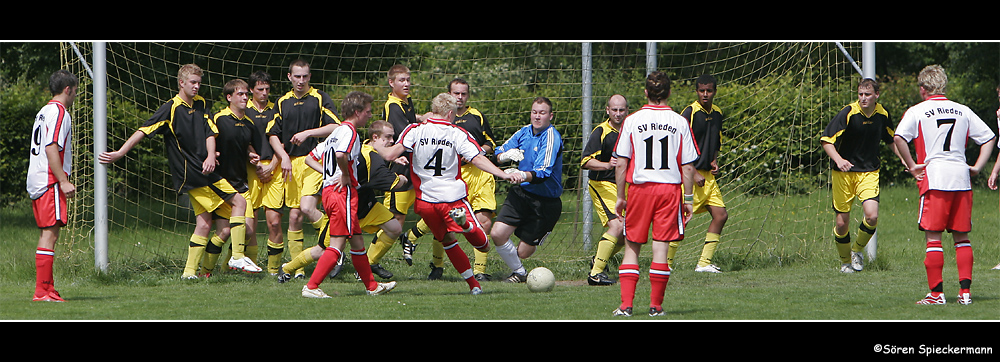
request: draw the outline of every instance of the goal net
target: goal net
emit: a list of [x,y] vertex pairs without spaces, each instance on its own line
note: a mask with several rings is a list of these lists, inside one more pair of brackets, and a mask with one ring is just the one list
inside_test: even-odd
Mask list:
[[[499,143],[527,123],[532,98],[545,95],[554,102],[554,123],[564,138],[564,207],[557,227],[532,258],[546,261],[579,262],[585,270],[597,243],[604,228],[584,196],[588,190],[579,165],[588,130],[608,118],[603,109],[610,95],[624,94],[632,112],[644,104],[643,80],[651,67],[669,74],[673,82],[669,105],[678,111],[695,100],[693,79],[708,72],[720,80],[715,102],[726,114],[718,179],[730,216],[715,258],[730,264],[771,263],[790,258],[811,258],[821,250],[809,244],[829,240],[831,221],[827,159],[817,140],[828,120],[844,105],[854,100],[858,73],[835,42],[654,43],[589,43],[590,95],[584,96],[582,42],[356,43],[333,42],[209,43],[112,42],[107,44],[107,149],[117,149],[156,108],[177,94],[176,70],[185,63],[196,63],[205,70],[201,94],[214,112],[227,106],[221,90],[224,83],[262,69],[273,78],[272,100],[291,89],[286,76],[289,63],[300,57],[310,62],[313,86],[329,93],[337,102],[350,91],[361,90],[373,95],[380,106],[389,93],[385,72],[394,64],[405,64],[412,71],[412,94],[418,114],[429,110],[429,99],[444,90],[451,78],[462,77],[470,82],[471,105],[485,113]],[[108,167],[108,258],[113,266],[134,269],[181,268],[185,260],[187,241],[194,228],[194,216],[184,196],[172,190],[161,139],[145,139],[123,159]],[[73,108],[75,160],[74,176],[80,195],[71,202],[72,212],[66,257],[93,255],[93,178],[94,174],[92,80],[81,75],[81,93]],[[711,217],[700,213],[693,218],[675,263],[694,267]],[[77,74],[85,75],[93,44],[78,44],[79,58],[72,47],[64,46],[63,63]],[[261,246],[266,240],[266,228],[261,219],[256,238]],[[842,44],[849,54],[859,54],[861,44]],[[498,205],[506,193],[507,185],[497,184]],[[311,228],[306,228],[306,240],[315,240]],[[373,119],[384,118],[378,106]],[[653,44],[656,52],[648,53],[647,44]],[[395,250],[388,257],[402,257]]]

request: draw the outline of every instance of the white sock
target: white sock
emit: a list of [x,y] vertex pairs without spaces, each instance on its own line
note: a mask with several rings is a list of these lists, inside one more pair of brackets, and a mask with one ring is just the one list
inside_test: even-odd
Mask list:
[[497,252],[511,270],[512,272],[523,275],[525,274],[525,270],[521,261],[517,254],[517,250],[513,244],[508,240],[507,242],[502,245],[496,247]]

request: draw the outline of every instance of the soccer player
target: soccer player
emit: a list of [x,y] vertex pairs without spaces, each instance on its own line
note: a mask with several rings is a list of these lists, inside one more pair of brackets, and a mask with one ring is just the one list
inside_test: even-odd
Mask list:
[[[695,269],[696,272],[722,273],[720,269],[711,261],[721,237],[722,231],[728,219],[728,213],[716,179],[719,169],[717,157],[721,146],[721,131],[724,119],[721,109],[713,103],[717,90],[717,79],[711,75],[702,75],[695,80],[697,100],[683,109],[680,114],[687,119],[701,154],[699,159],[694,165],[697,172],[693,175],[694,185],[694,202],[693,206],[695,214],[708,212],[712,219],[706,233],[701,255]],[[669,243],[668,262],[671,266],[675,254],[679,247],[679,242]]]
[[[419,122],[423,117],[417,115],[410,95],[411,89],[411,72],[405,65],[398,64],[391,67],[387,73],[388,84],[390,88],[390,92],[384,105],[385,120],[397,131],[396,136],[409,125]],[[384,204],[394,215],[401,226],[405,223],[407,213],[414,201],[414,192],[411,188],[403,191],[390,191],[385,193]],[[395,238],[388,238],[383,231],[378,231],[372,243],[372,253],[375,260],[379,260],[395,243]],[[390,159],[390,170],[401,175],[408,175],[408,158],[406,152],[398,157]],[[410,244],[402,236],[404,256],[408,264],[412,266],[411,256],[416,244]],[[394,275],[379,264],[371,264],[375,273],[383,278],[390,278]]]
[[[376,120],[368,126],[369,140],[361,146],[361,157],[357,166],[358,184],[358,218],[360,222],[360,226],[364,232],[372,233],[382,230],[390,238],[396,238],[402,233],[402,227],[391,212],[381,203],[376,198],[376,192],[409,188],[406,177],[389,171],[386,161],[375,151],[373,145],[378,144],[391,145],[394,134],[391,124],[383,120]],[[319,259],[325,249],[329,246],[320,239],[320,243],[293,256],[290,262],[283,264],[279,270],[278,279],[279,283],[284,283],[292,278],[291,272],[303,268]],[[309,166],[322,173],[323,167],[316,158],[311,157],[305,160]],[[370,247],[367,252],[369,261],[373,260]]]
[[29,165],[26,180],[26,189],[32,202],[32,207],[36,223],[40,231],[35,257],[36,269],[36,280],[33,301],[65,302],[54,288],[53,268],[55,245],[59,238],[60,228],[67,224],[67,199],[76,196],[76,187],[69,179],[69,175],[72,170],[72,120],[68,111],[76,97],[79,84],[78,77],[66,70],[59,70],[50,75],[49,88],[52,98],[38,111],[33,125],[29,158]]
[[[248,86],[245,80],[235,79],[224,84],[223,93],[230,105],[214,115],[211,120],[218,132],[216,139],[216,148],[218,152],[216,171],[238,192],[247,200],[252,199],[249,186],[251,175],[255,175],[255,170],[259,157],[256,150],[260,148],[260,136],[245,112],[249,96]],[[225,219],[219,218],[216,222],[217,231],[206,246],[205,253],[201,266],[201,274],[210,276],[230,234]],[[236,238],[231,245],[232,258],[239,259],[246,257],[253,261],[257,255],[256,240],[251,223],[247,222],[244,241],[242,245],[236,243]],[[249,200],[244,214],[246,220],[253,220],[254,208]],[[255,272],[261,271],[258,266]],[[248,172],[252,166],[254,170]]]
[[395,287],[396,282],[381,283],[374,280],[368,263],[358,215],[359,199],[357,190],[359,186],[357,170],[361,151],[361,143],[356,128],[366,125],[371,116],[371,105],[373,97],[366,93],[355,91],[345,96],[341,107],[347,118],[328,137],[311,152],[310,156],[315,160],[323,159],[323,205],[330,220],[329,225],[330,242],[317,261],[315,270],[302,290],[302,296],[310,298],[331,298],[318,287],[341,258],[342,251],[349,241],[351,259],[368,294],[377,295],[388,293]]
[[[310,86],[311,75],[309,62],[299,59],[290,64],[287,77],[292,84],[292,90],[277,100],[278,124],[271,127],[270,134],[280,134],[283,147],[290,159],[291,167],[291,179],[284,183],[285,189],[285,206],[289,207],[288,243],[287,247],[291,255],[296,255],[301,252],[304,236],[302,225],[307,217],[317,233],[328,224],[328,217],[317,206],[319,201],[317,196],[321,190],[323,176],[305,164],[305,158],[317,145],[320,137],[327,137],[340,122],[336,107],[331,97],[327,93]],[[296,277],[304,277],[304,270],[296,270]]]
[[[877,102],[880,88],[879,83],[873,79],[865,78],[860,81],[858,87],[858,100],[846,106],[834,116],[822,134],[821,142],[823,149],[830,158],[832,178],[833,209],[835,213],[834,239],[841,263],[840,272],[845,273],[852,273],[863,269],[863,250],[877,229],[879,198],[880,141],[890,145],[895,153],[899,154],[893,142],[893,125],[889,113]],[[855,241],[851,242],[849,231],[850,212],[855,197],[859,199],[864,213]]]
[[467,256],[457,243],[456,232],[462,233],[473,247],[483,252],[489,252],[489,241],[477,218],[468,216],[473,214],[471,205],[468,200],[468,189],[461,176],[460,158],[491,174],[511,182],[522,182],[523,176],[502,171],[486,158],[482,149],[468,132],[452,123],[456,114],[457,106],[455,97],[447,93],[440,93],[432,101],[431,112],[425,121],[409,126],[401,132],[395,145],[387,148],[376,145],[379,154],[388,159],[399,157],[405,151],[411,152],[410,173],[415,194],[414,211],[427,223],[435,239],[441,243],[452,264],[469,286],[471,295],[482,294],[481,285],[474,275]]
[[615,168],[618,159],[613,155],[623,121],[628,114],[628,104],[624,96],[616,94],[609,98],[605,110],[609,118],[594,128],[584,149],[581,162],[582,168],[588,170],[588,185],[593,206],[606,230],[599,242],[587,280],[589,285],[611,285],[616,282],[607,276],[604,270],[610,258],[624,247],[622,236],[623,228],[622,221],[615,215],[614,208],[617,196],[617,186],[615,182]]
[[693,194],[684,194],[683,190],[693,190],[694,163],[700,156],[686,119],[672,110],[666,103],[670,93],[670,78],[664,73],[655,70],[647,76],[645,86],[646,105],[625,119],[615,150],[615,156],[619,158],[616,168],[617,198],[615,209],[617,215],[623,219],[626,244],[623,260],[619,270],[622,303],[612,314],[616,316],[631,316],[636,287],[640,276],[638,257],[642,246],[647,244],[652,225],[652,259],[649,272],[651,286],[649,316],[664,316],[662,305],[671,270],[667,262],[668,242],[683,240],[686,223],[690,220],[693,210]]
[[[261,137],[260,148],[256,150],[260,159],[250,176],[248,206],[256,210],[264,209],[268,237],[266,246],[267,252],[267,271],[276,276],[285,246],[282,225],[282,209],[284,202],[284,182],[290,178],[292,171],[291,162],[281,143],[280,132],[274,133],[269,132],[277,122],[278,115],[276,105],[269,100],[272,82],[267,72],[257,71],[250,75],[247,82],[250,87],[251,97],[246,108],[246,113]],[[249,234],[256,235],[256,211],[247,221]]]
[[[469,132],[484,151],[488,158],[492,157],[495,144],[493,133],[489,123],[484,115],[477,109],[467,104],[470,97],[469,84],[465,79],[457,78],[448,83],[448,92],[457,99],[457,115],[454,119],[454,123]],[[469,163],[462,163],[462,176],[469,187],[469,200],[473,207],[475,215],[488,236],[491,230],[496,207],[494,177]],[[404,249],[404,261],[411,262],[417,239],[431,230],[421,218],[406,234],[399,236]],[[429,280],[441,279],[443,272],[445,250],[439,242],[433,242],[431,272],[428,277]],[[473,269],[475,278],[480,281],[489,281],[492,277],[485,272],[489,254],[474,248],[474,258]]]
[[[942,238],[944,231],[949,231],[953,237],[959,284],[958,303],[965,305],[971,304],[970,288],[972,283],[973,255],[972,245],[968,235],[971,230],[972,196],[971,177],[979,174],[988,160],[996,140],[994,133],[969,107],[950,100],[945,95],[948,76],[940,65],[930,65],[921,70],[917,77],[919,91],[922,101],[906,110],[896,129],[894,141],[908,170],[916,178],[920,197],[918,227],[925,232],[926,248],[924,262],[930,292],[916,304],[946,304],[943,289],[942,269],[944,264]],[[973,166],[968,165],[965,154],[968,138],[979,145],[979,156]],[[916,151],[916,161],[912,156],[907,143],[914,143]]]
[[[525,283],[527,274],[521,260],[530,257],[553,229],[561,215],[562,208],[561,195],[563,190],[562,185],[563,144],[561,135],[551,123],[554,117],[551,100],[544,97],[537,97],[532,102],[530,114],[530,124],[519,129],[502,145],[495,150],[498,162],[518,161],[518,166],[504,171],[520,175],[524,181],[509,189],[508,194],[498,214],[491,233],[497,252],[512,272],[503,282]],[[517,248],[510,241],[510,235],[515,235],[521,240]]]
[[[198,267],[203,257],[211,228],[213,213],[229,218],[230,237],[234,245],[241,245],[245,236],[245,213],[247,204],[242,195],[235,190],[231,184],[215,172],[216,160],[216,136],[218,131],[209,120],[205,99],[199,95],[203,71],[196,64],[187,64],[180,67],[178,74],[178,94],[160,107],[118,150],[100,153],[99,158],[100,163],[112,163],[125,156],[132,148],[146,137],[161,134],[166,146],[168,162],[175,191],[189,195],[196,217],[196,227],[190,239],[187,261],[181,278],[196,280]],[[253,272],[260,270],[248,257],[240,259],[230,258],[228,264],[230,268]]]

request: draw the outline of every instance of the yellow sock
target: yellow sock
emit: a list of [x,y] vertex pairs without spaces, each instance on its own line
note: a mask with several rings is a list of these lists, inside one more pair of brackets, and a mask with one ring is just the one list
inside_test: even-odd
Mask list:
[[315,261],[312,256],[310,250],[305,250],[298,253],[293,257],[289,263],[285,264],[284,268],[283,268],[286,273],[290,273],[296,272],[303,269]]
[[256,265],[259,251],[259,247],[256,245],[247,245],[245,248],[245,255],[255,262]]
[[388,237],[385,231],[379,230],[376,235],[376,241],[371,244],[368,249],[367,252],[370,264],[377,264],[391,248],[395,243],[396,240]]
[[486,269],[488,260],[488,253],[481,251],[477,249],[473,249],[474,253],[473,274],[485,274]]
[[594,261],[590,274],[592,276],[603,272],[606,267],[608,261],[614,254],[616,245],[618,241],[616,237],[610,235],[606,233],[602,235],[602,237],[598,244],[598,247],[593,261]]
[[282,256],[284,247],[284,243],[275,243],[269,240],[268,240],[267,244],[268,260],[268,272],[272,274],[276,274],[277,273],[282,261]]
[[852,245],[852,252],[858,252],[862,251],[869,242],[873,234],[875,233],[876,227],[868,225],[866,218],[862,218],[862,222],[859,226],[857,237],[856,241]]
[[201,264],[201,273],[211,273],[213,272],[225,244],[225,240],[222,240],[217,234],[213,234],[212,238],[205,246],[205,250]]
[[842,235],[837,235],[836,230],[834,230],[835,242],[839,257],[842,263],[850,263],[851,259],[851,242],[849,233]]
[[182,278],[192,277],[197,275],[198,266],[201,261],[205,251],[205,247],[208,242],[208,238],[203,236],[192,235],[189,242],[188,256],[184,270],[182,274]]
[[417,245],[417,240],[422,236],[429,233],[430,229],[424,220],[422,219],[417,222],[411,230],[407,233],[407,237],[410,242]]
[[673,268],[673,264],[672,264],[676,253],[680,246],[679,242],[674,241],[668,243],[667,261],[668,267]]
[[445,253],[443,245],[439,242],[435,240],[432,244],[432,263],[435,267],[442,268],[444,265],[444,255]]
[[315,222],[312,223],[313,228],[317,231],[317,242],[321,236],[322,240],[322,245],[329,246],[330,241],[329,226],[329,220],[326,214],[322,214],[321,218]]
[[719,241],[720,241],[720,235],[716,233],[706,232],[705,243],[698,264],[699,267],[703,267],[712,264],[711,261]]
[[[287,235],[288,238],[287,247],[290,255],[295,256],[302,252],[303,248],[303,244],[304,234],[302,230],[288,230]],[[300,269],[294,269],[294,274],[305,274],[304,269],[298,268]]]
[[238,260],[245,257],[246,239],[246,233],[245,216],[231,216],[229,220],[230,226],[230,239],[232,243],[232,257]]

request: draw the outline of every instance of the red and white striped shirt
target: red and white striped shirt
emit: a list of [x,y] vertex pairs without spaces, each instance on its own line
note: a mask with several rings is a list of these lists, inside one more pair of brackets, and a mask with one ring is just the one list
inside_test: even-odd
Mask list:
[[27,176],[27,191],[32,200],[42,196],[50,185],[55,184],[57,180],[51,170],[45,149],[49,144],[58,144],[63,171],[68,175],[72,172],[72,123],[71,118],[64,105],[55,100],[51,100],[37,113],[32,130],[29,158],[29,166]]

